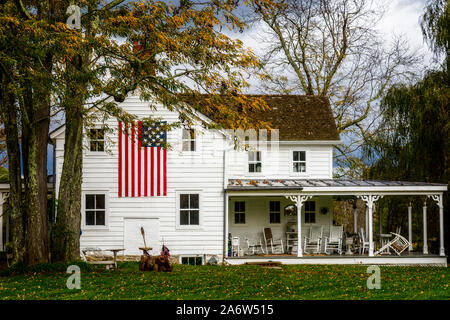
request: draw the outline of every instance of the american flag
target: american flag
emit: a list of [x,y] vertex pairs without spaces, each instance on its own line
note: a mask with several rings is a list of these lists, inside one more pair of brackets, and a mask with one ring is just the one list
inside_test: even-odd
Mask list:
[[141,121],[126,123],[119,121],[119,132],[118,139],[119,151],[118,186],[118,197],[134,197],[167,196],[167,157],[166,148],[167,132],[162,128],[167,122],[157,122],[150,124]]

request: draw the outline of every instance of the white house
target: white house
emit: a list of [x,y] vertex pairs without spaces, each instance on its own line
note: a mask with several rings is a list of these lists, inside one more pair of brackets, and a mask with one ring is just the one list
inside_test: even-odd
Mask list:
[[[182,263],[205,263],[212,255],[233,264],[249,261],[277,260],[286,263],[356,263],[409,264],[422,263],[446,265],[443,235],[443,212],[442,195],[447,189],[447,185],[422,183],[340,180],[333,180],[333,147],[340,142],[328,100],[310,96],[280,96],[264,96],[271,110],[257,116],[272,123],[272,128],[278,129],[278,133],[269,134],[267,146],[261,138],[257,143],[250,133],[247,150],[230,148],[231,132],[206,129],[198,123],[190,127],[181,126],[165,132],[154,126],[147,126],[142,122],[132,126],[111,118],[86,129],[86,134],[83,162],[81,247],[125,248],[124,255],[138,255],[143,244],[140,227],[145,229],[147,245],[153,248],[153,254],[159,254],[163,242]],[[427,254],[426,225],[427,221],[426,202],[423,210],[424,236],[424,251],[419,255],[407,254],[411,247],[401,255],[379,255],[376,249],[377,239],[373,225],[373,205],[381,196],[416,195],[428,201],[437,201],[440,207],[440,251],[438,255]],[[347,199],[360,199],[367,204],[366,216],[367,254],[341,255],[309,255],[310,251],[305,252],[305,236],[309,236],[311,226],[323,227],[319,252],[323,252],[333,221],[333,201],[337,196]],[[130,96],[119,106],[141,119],[151,116],[161,118],[161,124],[180,122],[178,113],[167,109],[160,105],[153,110],[136,96]],[[64,125],[51,133],[56,149],[56,192],[59,187],[64,148]],[[280,256],[272,252],[270,244],[266,245],[264,228],[271,228],[275,244],[279,238],[283,243]],[[261,243],[266,255],[251,255],[253,246]],[[413,238],[411,228],[400,231],[411,242]],[[155,134],[162,140],[167,139],[168,148],[159,147]],[[214,116],[198,115],[206,121],[214,121]],[[411,227],[411,208],[405,208],[405,215],[409,213],[409,222]],[[354,230],[345,230],[353,232],[360,229],[355,220]],[[302,246],[297,245],[296,238],[301,239]]]

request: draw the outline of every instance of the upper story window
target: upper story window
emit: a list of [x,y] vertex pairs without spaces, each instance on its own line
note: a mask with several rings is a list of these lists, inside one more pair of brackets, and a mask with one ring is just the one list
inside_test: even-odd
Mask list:
[[85,226],[106,226],[106,203],[105,194],[85,194]]
[[197,145],[196,146],[196,141],[195,130],[193,129],[187,128],[183,128],[182,131],[182,151],[196,151]]
[[235,224],[245,224],[245,201],[236,201],[234,204],[234,213],[235,218],[234,220]]
[[316,221],[316,205],[315,201],[306,201],[304,205],[305,209],[305,223],[315,223]]
[[253,172],[261,172],[262,167],[261,152],[262,151],[249,151],[248,154],[248,171],[252,173]]
[[293,151],[293,155],[292,153],[293,159],[293,172],[296,173],[302,173],[306,172],[306,152],[304,151]]
[[180,206],[179,204],[180,210],[180,225],[194,225],[199,226],[199,216],[200,212],[199,205],[199,194],[180,194]]
[[280,201],[270,201],[269,206],[270,223],[273,224],[279,224],[280,222]]
[[105,130],[103,129],[90,129],[89,131],[90,147],[90,151],[95,152],[102,152],[104,151],[105,139]]

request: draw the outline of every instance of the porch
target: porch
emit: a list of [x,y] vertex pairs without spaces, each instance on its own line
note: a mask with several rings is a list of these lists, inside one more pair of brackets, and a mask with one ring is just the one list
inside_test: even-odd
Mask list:
[[[250,262],[276,261],[286,264],[361,264],[402,265],[447,265],[444,246],[443,209],[443,194],[447,189],[447,185],[441,184],[387,181],[364,181],[354,180],[310,179],[261,180],[230,179],[226,190],[225,201],[224,256],[227,263],[234,264]],[[412,202],[400,213],[408,217],[407,228],[392,230],[383,230],[381,217],[376,217],[379,225],[374,225],[375,204],[381,197],[406,196],[423,202],[422,213],[422,249],[414,253],[412,243],[419,237],[412,232]],[[329,241],[330,233],[339,228],[334,220],[333,203],[336,199],[353,203],[353,225],[346,227],[343,231],[338,250],[327,250],[325,243]],[[427,203],[437,203],[439,234],[428,235]],[[311,246],[305,246],[305,242],[310,235],[312,228],[321,229],[320,239],[317,250],[310,250]],[[278,249],[275,253],[271,244],[267,242],[265,231],[268,227],[273,235],[273,239],[278,245]],[[428,246],[434,236],[438,247],[433,254],[429,253]],[[400,253],[395,249],[395,239],[403,241],[404,246]],[[363,210],[356,208],[356,202],[364,205]],[[287,209],[293,210],[294,214],[286,214]],[[365,222],[358,222],[362,214]],[[382,246],[392,242],[393,246]],[[239,250],[236,255],[236,244]]]

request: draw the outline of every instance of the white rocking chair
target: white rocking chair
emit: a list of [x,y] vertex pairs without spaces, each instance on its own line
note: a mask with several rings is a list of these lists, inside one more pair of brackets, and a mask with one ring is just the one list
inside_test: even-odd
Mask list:
[[360,228],[359,237],[359,255],[364,254],[364,253],[367,248],[368,251],[369,247],[369,243],[368,238],[367,240],[365,236],[364,229],[362,228]]
[[333,251],[337,250],[338,254],[342,254],[343,229],[343,226],[330,226],[330,232],[328,237],[324,237],[325,243],[325,245],[324,250],[326,254],[331,254],[327,251],[329,250]]
[[309,229],[308,236],[304,236],[304,251],[306,252],[310,249],[311,249],[315,250],[312,252],[316,253],[320,253],[320,250],[323,233],[323,226],[311,226]]
[[259,243],[257,243],[256,239],[254,242],[250,242],[250,240],[246,237],[245,239],[247,243],[248,249],[248,254],[250,254],[250,250],[252,255],[253,255],[257,254],[258,250],[262,250],[261,251],[264,255],[265,253],[261,239],[260,237],[259,239]]
[[404,237],[399,234],[391,232],[391,233],[394,237],[392,240],[387,243],[376,252],[375,251],[374,255],[377,255],[387,249],[392,249],[396,254],[400,256],[403,251],[407,249],[410,245],[410,242]]
[[281,238],[276,240],[273,237],[272,233],[271,228],[264,228],[264,232],[263,232],[266,248],[267,254],[269,251],[269,247],[270,245],[272,255],[274,253],[284,253],[284,249],[282,240]]

